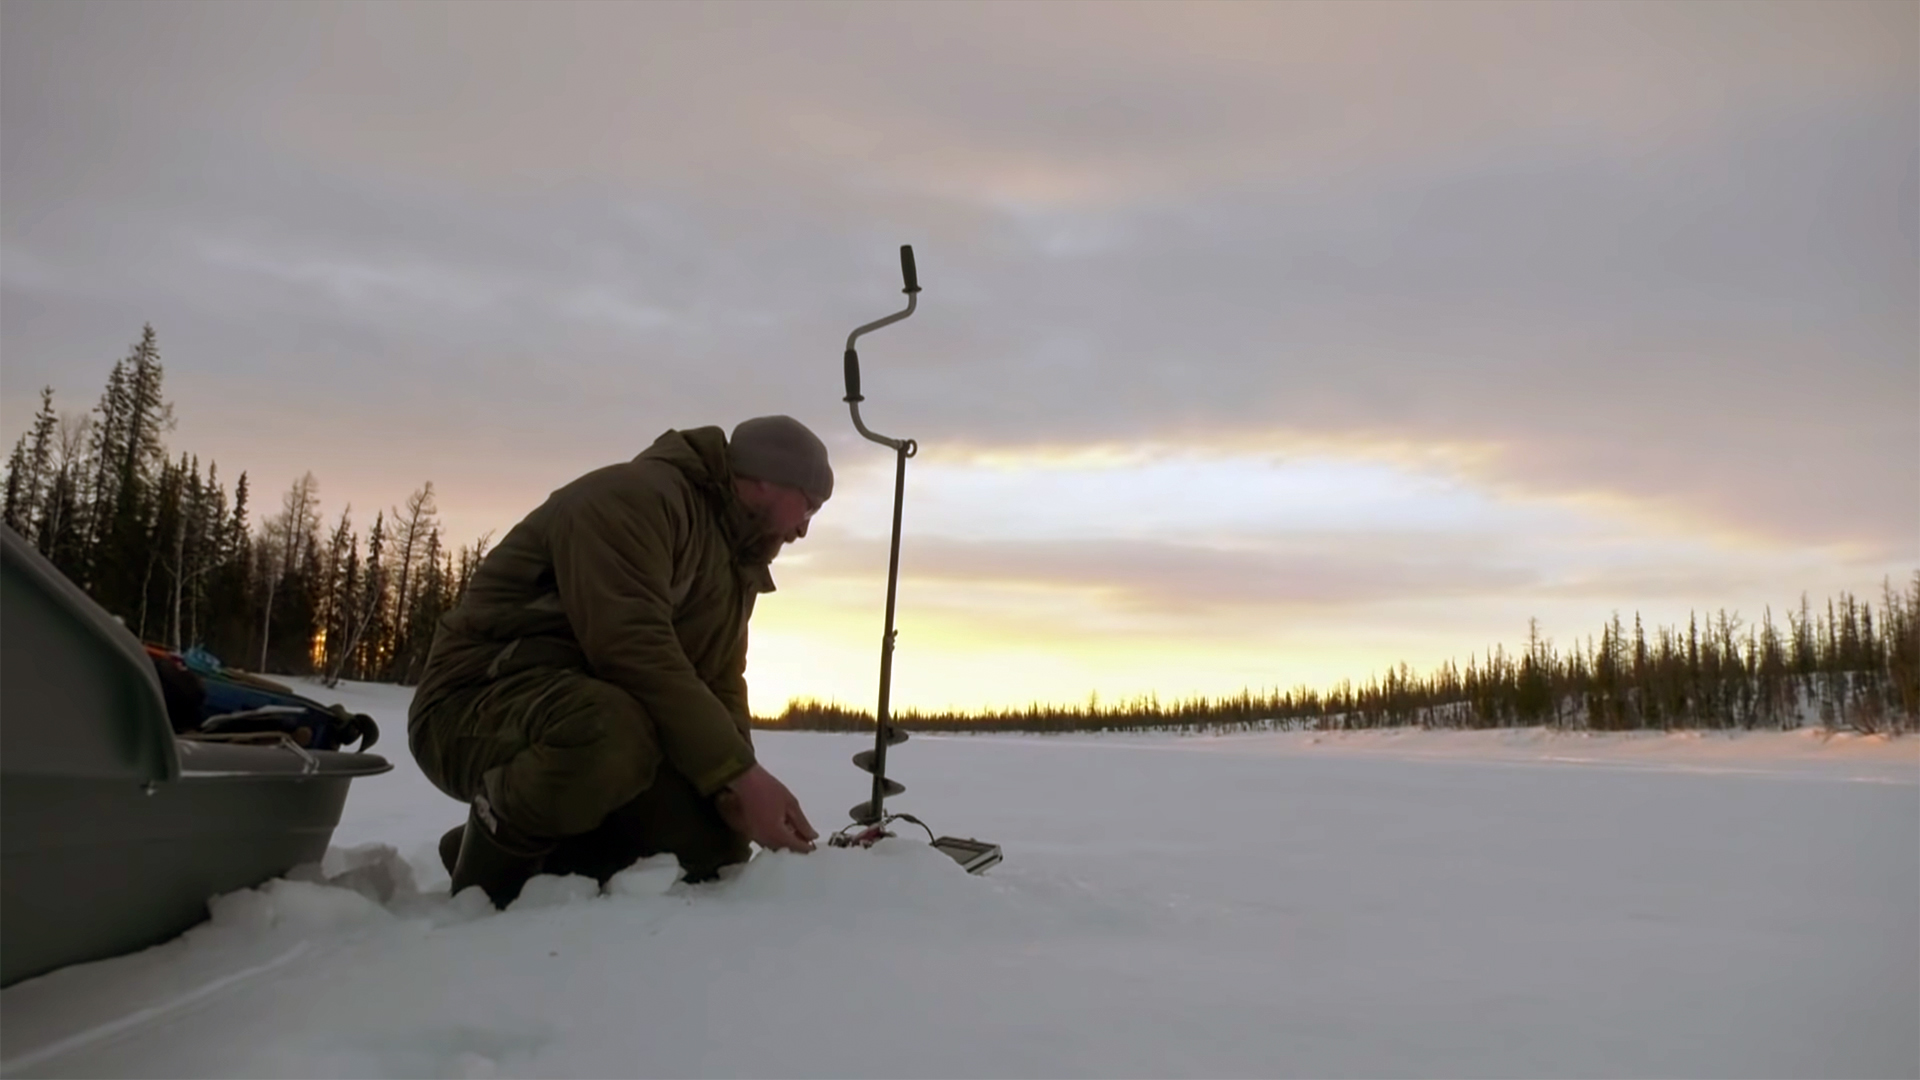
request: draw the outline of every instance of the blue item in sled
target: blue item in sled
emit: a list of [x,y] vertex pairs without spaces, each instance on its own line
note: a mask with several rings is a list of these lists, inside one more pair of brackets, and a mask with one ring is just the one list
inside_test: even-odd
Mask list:
[[201,733],[225,738],[283,735],[302,748],[336,750],[358,741],[362,752],[369,749],[378,738],[378,726],[368,715],[352,713],[340,705],[327,706],[297,694],[281,684],[247,672],[226,668],[214,655],[197,646],[178,654],[148,642],[146,648],[163,680],[184,680],[192,685],[168,701],[177,731]]
[[378,727],[368,715],[351,713],[340,705],[328,707],[298,695],[277,693],[219,676],[201,676],[206,693],[199,730],[208,734],[225,735],[270,732],[282,732],[303,748],[336,749],[358,741],[361,752],[370,748],[378,738]]

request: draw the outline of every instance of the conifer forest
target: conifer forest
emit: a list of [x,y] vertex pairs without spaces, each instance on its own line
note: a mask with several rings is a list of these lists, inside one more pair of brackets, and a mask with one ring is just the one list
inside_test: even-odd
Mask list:
[[431,482],[424,483],[398,508],[380,511],[356,530],[350,506],[332,523],[320,521],[318,481],[302,475],[255,524],[258,503],[244,470],[227,486],[215,462],[169,453],[163,438],[173,425],[172,407],[163,396],[163,367],[156,332],[148,325],[125,357],[114,364],[99,402],[87,413],[57,413],[51,388],[41,390],[39,411],[13,448],[6,463],[4,521],[142,639],[177,651],[201,647],[229,666],[263,672],[409,684],[418,680],[437,620],[457,599],[485,551],[485,539],[465,547],[449,546],[439,527]]
[[[411,684],[419,679],[435,624],[455,604],[487,549],[487,537],[460,547],[440,530],[431,481],[356,527],[350,507],[331,523],[320,519],[318,481],[306,473],[263,512],[243,470],[227,485],[216,463],[168,451],[164,437],[174,427],[157,336],[150,325],[110,373],[98,402],[87,412],[57,412],[50,387],[5,463],[4,521],[142,639],[178,651],[202,647],[230,666],[268,673]],[[1544,726],[1565,730],[1788,729],[1809,726],[1887,735],[1920,731],[1920,571],[1902,585],[1885,582],[1878,597],[1838,596],[1817,605],[1804,597],[1778,618],[1770,608],[1754,620],[1724,611],[1695,616],[1684,627],[1649,627],[1620,615],[1566,648],[1547,642],[1530,623],[1527,642],[1419,673],[1403,663],[1363,682],[1161,702],[1157,697],[969,712],[903,711],[893,718],[907,729],[941,731],[1230,730]],[[798,699],[764,726],[807,730],[871,730],[870,711]]]
[[[1868,734],[1909,734],[1920,731],[1920,585],[1918,572],[1903,593],[1886,586],[1878,609],[1847,594],[1816,610],[1805,600],[1779,625],[1769,610],[1756,625],[1724,611],[1679,628],[1646,629],[1637,615],[1628,629],[1618,615],[1578,647],[1562,651],[1540,637],[1532,624],[1527,646],[1516,654],[1498,646],[1462,666],[1451,661],[1422,676],[1403,663],[1361,684],[1345,681],[1325,691],[1304,687],[1164,702],[1152,695],[1107,703],[1094,694],[1084,704],[973,712],[899,712],[893,719],[906,730],[1028,732],[1179,730],[1215,733],[1274,730],[1353,730],[1398,727],[1473,729],[1539,726],[1568,731],[1713,730],[1790,730],[1810,726]],[[829,731],[872,729],[872,713],[814,700],[796,700],[767,727]]]

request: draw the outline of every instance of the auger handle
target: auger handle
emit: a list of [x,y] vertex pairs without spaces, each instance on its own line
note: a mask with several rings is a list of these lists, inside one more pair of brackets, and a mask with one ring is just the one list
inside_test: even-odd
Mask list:
[[905,448],[910,457],[916,448],[913,440],[892,438],[869,431],[861,419],[858,406],[864,399],[861,391],[859,365],[856,342],[863,335],[908,317],[915,311],[919,287],[916,267],[911,245],[901,245],[901,264],[904,287],[903,291],[908,297],[906,307],[900,311],[856,328],[848,337],[843,357],[843,365],[846,394],[843,400],[849,405],[852,421],[861,435],[870,440],[898,450]]
[[901,264],[904,283],[903,292],[910,295],[917,293],[920,289],[917,280],[916,266],[911,245],[902,245],[900,251]]
[[[844,374],[846,390],[845,402],[854,403],[864,400],[860,387],[858,356],[850,341],[843,357]],[[902,273],[904,285],[903,292],[911,298],[921,290],[917,280],[917,270],[911,245],[901,245],[900,254]]]

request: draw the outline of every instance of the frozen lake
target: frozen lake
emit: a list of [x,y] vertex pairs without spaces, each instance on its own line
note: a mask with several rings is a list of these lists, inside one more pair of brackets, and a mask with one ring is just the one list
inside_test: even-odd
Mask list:
[[[1007,861],[975,878],[906,834],[871,851],[762,856],[726,881],[689,889],[637,871],[603,897],[579,880],[541,879],[505,914],[448,897],[432,843],[463,811],[425,784],[404,752],[404,691],[368,686],[309,692],[377,715],[395,773],[355,785],[327,867],[400,882],[384,905],[348,888],[286,881],[221,900],[212,922],[147,953],[59,971],[0,992],[0,1065],[8,1075],[393,1076],[1920,1076],[1920,744],[1807,734],[1585,737],[1528,732],[1238,736],[918,737],[890,752],[890,772],[910,789],[891,803],[945,832],[1000,842]],[[863,737],[761,732],[761,760],[792,787],[822,832],[840,827],[867,779],[847,762]]]

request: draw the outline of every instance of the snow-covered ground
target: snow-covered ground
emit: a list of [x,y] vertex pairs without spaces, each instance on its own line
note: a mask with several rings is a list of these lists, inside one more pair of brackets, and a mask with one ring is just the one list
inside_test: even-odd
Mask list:
[[[1581,737],[1538,732],[915,738],[889,757],[909,792],[895,802],[941,831],[1001,842],[1007,862],[976,878],[909,836],[864,852],[762,855],[728,880],[690,888],[643,867],[600,896],[583,880],[538,879],[515,909],[495,914],[473,893],[451,900],[432,845],[462,811],[424,782],[404,750],[405,691],[362,685],[312,693],[378,716],[396,772],[355,786],[324,870],[355,886],[285,880],[218,900],[209,923],[146,953],[64,970],[0,991],[0,1069],[9,1075],[332,1076],[1920,1076],[1920,741],[1789,735]],[[797,792],[818,827],[838,828],[866,779],[846,762],[863,738],[762,732],[761,758]]]

